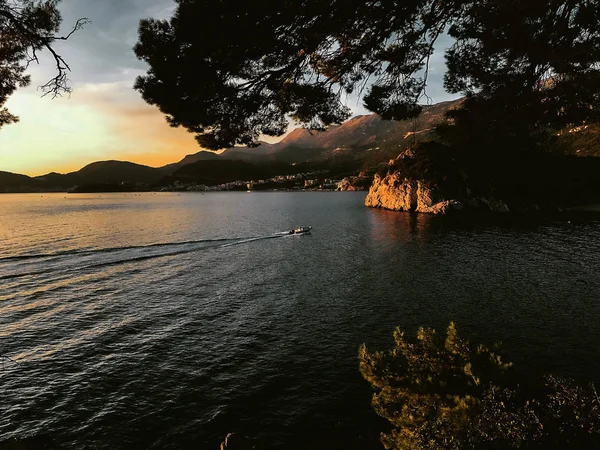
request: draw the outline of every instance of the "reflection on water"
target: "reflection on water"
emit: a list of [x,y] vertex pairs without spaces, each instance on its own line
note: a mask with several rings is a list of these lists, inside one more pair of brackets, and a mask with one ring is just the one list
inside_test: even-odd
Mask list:
[[[250,436],[260,449],[330,448],[333,441],[346,449],[379,449],[378,434],[384,427],[370,409],[370,390],[357,371],[357,347],[364,342],[372,348],[389,348],[392,330],[398,325],[410,332],[420,325],[443,328],[453,319],[466,334],[482,342],[502,341],[513,362],[531,372],[549,371],[600,380],[600,276],[600,221],[571,217],[459,216],[443,218],[368,209],[363,206],[365,193],[275,193],[53,195],[0,195],[0,352],[19,362],[0,372],[3,406],[0,410],[0,439],[50,432],[66,448],[134,449],[216,448],[229,431]],[[276,233],[302,225],[313,225],[311,236],[283,236]]]
[[432,215],[422,214],[399,213],[385,210],[372,210],[370,216],[371,221],[370,226],[371,235],[372,239],[380,241],[387,241],[391,240],[401,242],[408,242],[416,239],[421,240],[426,238],[428,229],[431,227],[432,223],[436,218]]

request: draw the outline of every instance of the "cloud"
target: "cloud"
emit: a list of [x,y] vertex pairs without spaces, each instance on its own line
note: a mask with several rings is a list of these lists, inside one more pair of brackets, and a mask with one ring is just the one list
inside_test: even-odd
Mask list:
[[125,83],[105,83],[80,86],[71,97],[53,100],[39,97],[36,93],[18,92],[8,102],[9,109],[22,117],[20,123],[3,128],[0,134],[0,169],[33,175],[37,175],[51,171],[66,172],[76,170],[93,161],[110,159],[129,160],[142,164],[158,166],[177,161],[186,155],[200,150],[192,135],[181,129],[171,128],[158,109],[144,103]]
[[[133,79],[127,71],[143,71],[146,67],[143,63],[137,60],[132,49],[137,41],[137,31],[140,20],[147,17],[168,18],[175,8],[175,3],[171,0],[62,0],[59,5],[63,20],[60,34],[67,35],[79,18],[87,17],[91,22],[72,36],[68,41],[57,41],[55,45],[56,49],[72,67],[71,79],[75,88],[81,84],[112,82],[121,80],[133,83]],[[40,85],[53,73],[53,65],[45,63],[48,59],[46,54],[41,65],[33,69],[34,75]]]
[[182,129],[171,129],[158,109],[145,104],[132,87],[136,76],[146,72],[145,64],[137,60],[132,49],[136,41],[139,21],[145,17],[170,18],[176,4],[171,0],[63,0],[59,5],[63,17],[62,34],[67,34],[78,18],[87,17],[92,23],[76,33],[67,41],[57,41],[55,47],[73,69],[69,76],[74,91],[70,98],[41,98],[37,87],[54,76],[54,65],[50,56],[42,52],[39,66],[31,66],[32,86],[19,91],[9,99],[7,107],[22,118],[20,123],[5,127],[0,131],[0,169],[35,175],[52,170],[63,171],[75,170],[92,161],[107,159],[127,159],[151,165],[159,165],[175,161],[189,153],[200,150],[192,136]]

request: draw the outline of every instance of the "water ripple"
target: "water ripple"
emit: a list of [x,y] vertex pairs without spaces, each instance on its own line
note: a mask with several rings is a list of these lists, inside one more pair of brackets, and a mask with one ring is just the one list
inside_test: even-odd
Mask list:
[[[89,198],[84,196],[0,197],[6,219],[0,227],[0,352],[14,359],[0,370],[3,406],[0,410],[0,439],[49,433],[65,448],[132,449],[215,448],[229,431],[249,435],[260,449],[325,449],[334,441],[346,448],[379,449],[378,435],[383,426],[370,409],[370,390],[357,371],[356,352],[361,343],[382,349],[390,347],[391,331],[399,325],[410,331],[421,325],[443,327],[453,319],[464,332],[484,342],[502,341],[518,367],[531,371],[550,371],[600,380],[600,335],[599,222],[561,219],[449,220],[364,209],[364,193],[286,193],[258,194],[233,193],[209,195],[150,195],[133,198],[111,195]],[[280,240],[280,231],[302,225],[313,225],[313,235]]]

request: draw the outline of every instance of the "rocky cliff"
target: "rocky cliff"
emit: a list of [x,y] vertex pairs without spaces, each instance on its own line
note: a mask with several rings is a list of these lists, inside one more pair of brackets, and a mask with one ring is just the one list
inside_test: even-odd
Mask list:
[[365,201],[366,206],[386,209],[396,211],[416,212],[442,214],[458,206],[453,200],[440,200],[439,194],[433,189],[420,180],[410,180],[402,176],[398,171],[394,173],[389,173],[385,176],[376,175]]
[[[396,211],[414,212],[436,214],[447,214],[454,211],[475,210],[502,212],[509,212],[508,206],[502,201],[491,198],[471,195],[470,189],[461,181],[458,189],[429,180],[422,179],[409,171],[405,172],[398,168],[398,162],[415,161],[415,154],[410,149],[402,154],[395,160],[390,161],[388,173],[384,176],[376,174],[364,204],[369,207],[381,208]],[[456,195],[456,192],[462,192],[462,195]]]
[[471,210],[479,210],[501,212],[508,212],[509,208],[503,201],[482,197],[463,198],[459,199],[445,195],[440,188],[429,185],[426,181],[404,178],[400,172],[393,172],[384,176],[376,175],[365,201],[365,205],[369,207],[381,208],[396,211],[414,212],[436,214],[445,214],[456,211]]

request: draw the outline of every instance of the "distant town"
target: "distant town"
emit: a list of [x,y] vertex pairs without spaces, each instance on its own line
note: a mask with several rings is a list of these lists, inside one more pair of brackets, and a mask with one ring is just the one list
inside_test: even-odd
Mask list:
[[294,174],[290,175],[280,175],[270,178],[255,180],[238,180],[216,185],[208,185],[191,182],[188,183],[178,180],[169,185],[161,187],[158,191],[251,191],[255,190],[259,191],[272,190],[300,190],[345,191],[366,190],[370,183],[371,179],[362,172],[357,176],[350,176],[340,179],[324,178],[328,171],[322,170],[320,171]]

